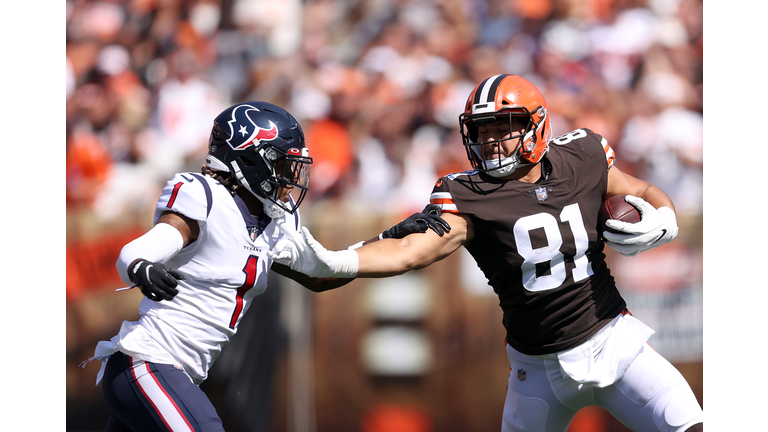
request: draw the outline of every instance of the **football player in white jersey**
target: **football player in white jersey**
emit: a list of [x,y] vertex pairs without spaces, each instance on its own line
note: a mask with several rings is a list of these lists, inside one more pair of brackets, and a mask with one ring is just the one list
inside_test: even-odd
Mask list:
[[[272,270],[318,292],[344,285],[352,279],[310,278],[272,260],[268,253],[284,235],[295,235],[301,226],[298,208],[308,190],[310,159],[300,124],[286,110],[265,102],[250,102],[233,105],[216,117],[210,137],[208,154],[201,173],[177,173],[166,185],[156,205],[153,228],[122,248],[116,267],[122,280],[145,295],[139,306],[139,321],[123,321],[118,334],[109,341],[99,342],[93,358],[103,361],[96,384],[103,380],[104,399],[110,415],[105,431],[224,431],[222,423],[209,399],[199,388],[222,349],[236,333],[239,322],[255,298],[267,288],[267,271]],[[440,234],[449,228],[434,209],[427,208],[385,231],[380,237],[399,237],[431,229]]]
[[[464,246],[473,257],[499,298],[507,334],[506,348],[510,367],[501,431],[565,432],[577,411],[586,406],[601,406],[634,431],[692,432],[703,430],[703,412],[684,377],[645,342],[654,331],[631,315],[607,267],[603,250],[605,244],[630,257],[673,240],[678,231],[673,202],[658,187],[629,175],[614,167],[615,154],[604,138],[584,127],[553,138],[547,104],[537,87],[521,77],[504,73],[484,79],[472,92],[459,119],[463,141],[472,170],[438,178],[429,202],[439,206],[452,229],[441,238],[431,233],[378,242],[352,250],[329,251],[313,239],[305,227],[303,239],[286,238],[271,252],[276,260],[312,277],[385,277],[428,266]],[[626,201],[640,209],[641,221],[633,224],[612,220],[605,224],[618,232],[601,232],[597,214],[604,199],[627,194]]]

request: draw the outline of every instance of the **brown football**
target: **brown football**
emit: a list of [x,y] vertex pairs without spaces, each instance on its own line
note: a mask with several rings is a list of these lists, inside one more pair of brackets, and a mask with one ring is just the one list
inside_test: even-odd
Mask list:
[[599,211],[598,220],[599,235],[602,237],[602,231],[615,232],[616,231],[605,226],[605,221],[609,219],[619,220],[630,223],[635,223],[641,221],[641,216],[639,212],[634,206],[627,202],[625,200],[626,195],[618,195],[607,199],[603,202]]

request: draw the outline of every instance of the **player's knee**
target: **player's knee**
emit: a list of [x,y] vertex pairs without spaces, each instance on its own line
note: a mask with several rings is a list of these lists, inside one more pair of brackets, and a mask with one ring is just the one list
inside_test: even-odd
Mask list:
[[518,395],[513,391],[508,391],[506,398],[503,416],[502,432],[542,432],[546,431],[546,427],[547,417],[549,413],[549,406],[546,400]]
[[698,423],[694,425],[693,425],[687,429],[686,430],[685,432],[703,432],[703,423]]
[[654,411],[654,419],[660,431],[668,431],[672,432],[681,431],[695,431],[704,429],[695,429],[695,424],[701,424],[702,420],[703,412],[691,390],[686,387],[684,388],[677,388],[662,395],[655,404]]

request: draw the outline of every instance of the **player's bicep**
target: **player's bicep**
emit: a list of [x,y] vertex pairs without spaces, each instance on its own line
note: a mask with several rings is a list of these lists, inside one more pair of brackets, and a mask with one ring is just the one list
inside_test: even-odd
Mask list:
[[642,197],[650,185],[651,184],[625,173],[615,166],[613,166],[608,173],[607,189],[605,199],[619,195],[627,194]]
[[667,206],[674,210],[674,206],[670,198],[660,189],[650,183],[623,172],[614,166],[609,170],[608,175],[607,189],[605,199],[615,196],[624,194],[636,196],[642,198],[656,208]]
[[156,223],[165,223],[174,227],[181,233],[184,246],[186,246],[195,240],[196,240],[199,234],[199,226],[198,222],[181,214],[169,211],[168,211],[161,214]]

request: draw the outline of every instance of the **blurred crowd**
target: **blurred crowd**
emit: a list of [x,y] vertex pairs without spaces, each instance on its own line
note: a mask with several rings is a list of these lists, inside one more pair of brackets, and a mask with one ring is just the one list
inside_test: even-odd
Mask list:
[[458,117],[472,88],[483,79],[497,73],[517,73],[538,85],[551,109],[555,136],[585,126],[606,137],[618,154],[620,168],[658,185],[673,198],[680,216],[701,216],[703,123],[702,114],[703,0],[67,0],[67,210],[86,212],[107,223],[119,217],[146,216],[166,180],[176,171],[200,171],[213,118],[228,105],[247,100],[264,100],[284,107],[301,121],[314,162],[307,207],[320,200],[341,200],[395,215],[422,209],[438,175],[469,169],[458,131]]

